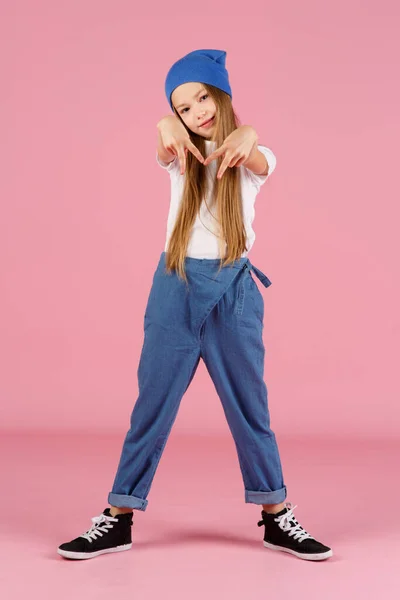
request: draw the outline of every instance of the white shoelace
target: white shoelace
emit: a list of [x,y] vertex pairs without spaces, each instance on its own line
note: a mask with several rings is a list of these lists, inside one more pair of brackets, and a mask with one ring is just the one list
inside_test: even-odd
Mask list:
[[93,524],[89,530],[80,536],[87,539],[91,543],[98,536],[102,537],[104,532],[106,533],[115,526],[109,521],[117,522],[119,519],[103,514],[91,518]]
[[308,538],[314,539],[298,522],[294,516],[293,512],[297,505],[292,507],[290,502],[286,502],[285,505],[287,507],[288,511],[284,514],[274,519],[275,521],[279,523],[279,527],[284,531],[287,532],[290,537],[293,536],[297,540],[302,541]]

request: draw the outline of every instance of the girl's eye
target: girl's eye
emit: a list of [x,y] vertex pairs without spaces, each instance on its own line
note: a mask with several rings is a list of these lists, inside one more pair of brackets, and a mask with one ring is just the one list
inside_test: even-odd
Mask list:
[[[181,112],[182,115],[186,110],[190,110],[188,108],[184,108]],[[202,96],[201,99],[204,98],[205,98],[209,95],[207,94],[206,94]]]

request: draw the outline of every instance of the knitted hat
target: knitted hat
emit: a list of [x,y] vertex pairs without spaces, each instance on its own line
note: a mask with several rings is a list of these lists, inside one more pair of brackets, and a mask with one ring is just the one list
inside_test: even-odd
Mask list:
[[175,88],[184,83],[195,81],[212,85],[224,91],[232,98],[232,92],[229,82],[228,73],[225,67],[226,51],[213,49],[201,49],[190,52],[172,65],[168,72],[165,83],[165,92],[169,103],[172,109],[171,95]]

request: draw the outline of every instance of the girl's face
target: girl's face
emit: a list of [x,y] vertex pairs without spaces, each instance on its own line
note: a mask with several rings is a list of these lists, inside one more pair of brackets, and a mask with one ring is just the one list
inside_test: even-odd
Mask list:
[[[171,96],[171,100],[176,110],[187,127],[195,133],[205,138],[211,139],[215,128],[216,105],[212,99],[208,94],[202,83],[194,82],[189,82],[176,87]],[[212,118],[211,124],[205,123]]]

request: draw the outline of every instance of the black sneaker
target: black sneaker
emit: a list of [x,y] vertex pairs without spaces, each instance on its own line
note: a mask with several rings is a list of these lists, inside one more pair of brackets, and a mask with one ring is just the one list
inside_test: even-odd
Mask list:
[[291,502],[285,502],[285,508],[275,514],[266,513],[263,509],[261,512],[262,520],[257,523],[260,526],[265,525],[264,546],[273,550],[278,550],[290,553],[300,558],[308,560],[323,560],[330,557],[334,554],[331,549],[316,540],[302,528],[294,516],[293,511],[296,506],[292,507]]
[[89,530],[71,541],[61,544],[57,551],[62,557],[73,559],[85,559],[92,558],[105,553],[122,551],[130,549],[132,546],[131,525],[133,524],[133,511],[112,517],[110,513],[110,508],[106,508],[101,515],[92,518],[93,525]]

